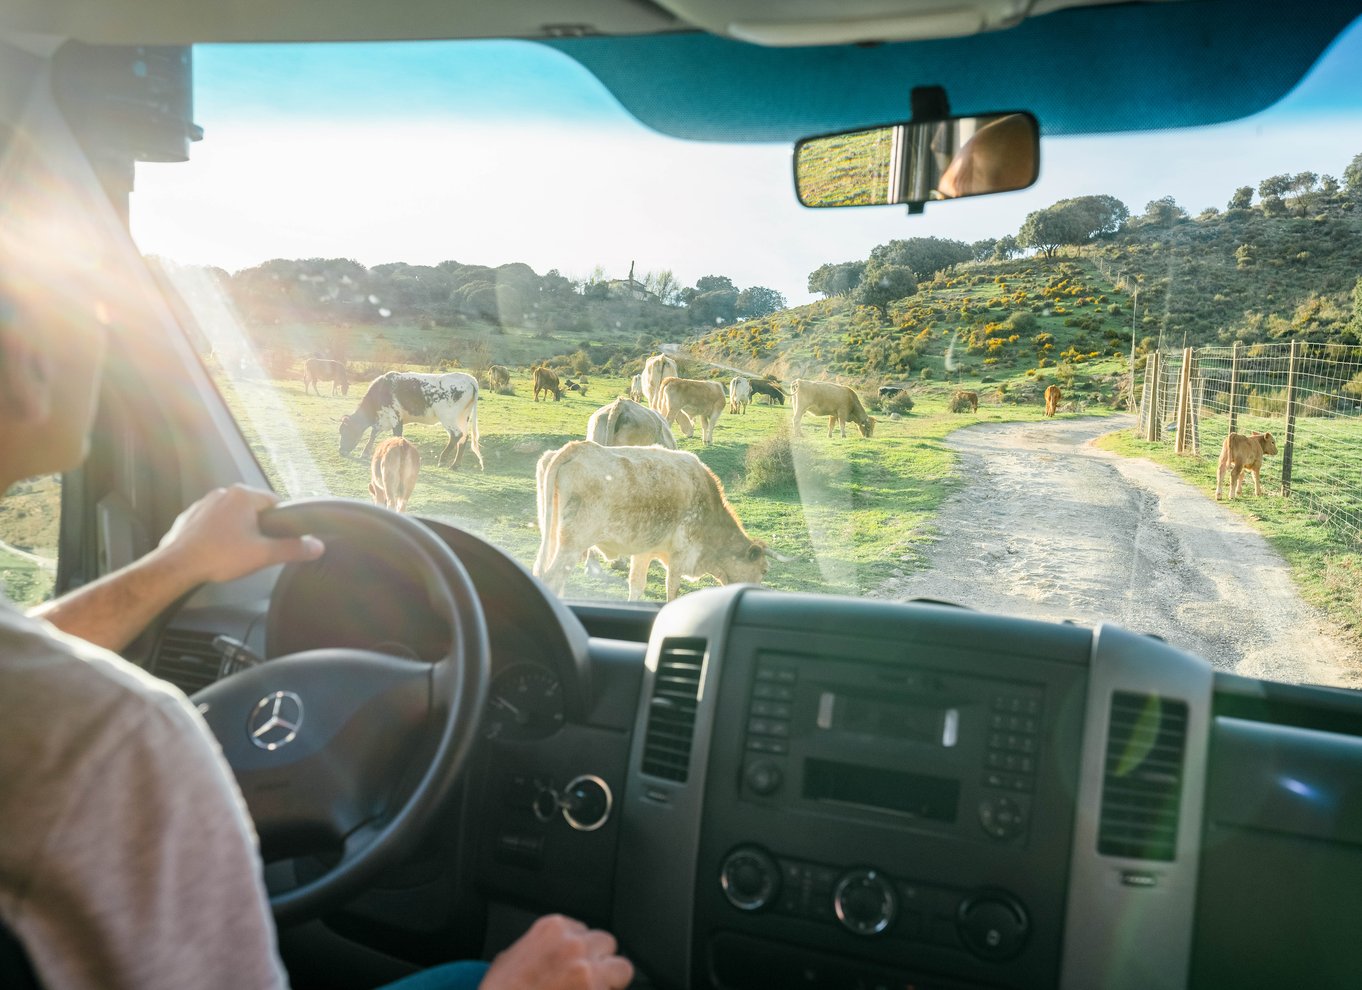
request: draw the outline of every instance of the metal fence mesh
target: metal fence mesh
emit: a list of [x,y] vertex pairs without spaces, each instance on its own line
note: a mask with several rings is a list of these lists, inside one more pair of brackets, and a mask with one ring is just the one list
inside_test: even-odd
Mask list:
[[[1176,444],[1180,388],[1187,388],[1187,451],[1215,461],[1232,424],[1238,433],[1271,432],[1281,453],[1264,464],[1263,483],[1264,493],[1285,494],[1319,515],[1322,521],[1354,540],[1362,541],[1362,348],[1341,345],[1296,342],[1293,370],[1292,343],[1163,351],[1158,354],[1156,373],[1148,374],[1141,394],[1141,422],[1146,423],[1151,410],[1156,416],[1161,441]],[[1183,364],[1190,359],[1192,371],[1184,383]]]

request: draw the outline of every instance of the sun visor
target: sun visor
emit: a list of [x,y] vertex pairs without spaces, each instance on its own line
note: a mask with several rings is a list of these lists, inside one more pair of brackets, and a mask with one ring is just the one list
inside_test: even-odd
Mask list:
[[1034,112],[1046,135],[1107,133],[1205,125],[1249,116],[1275,103],[1301,79],[1337,35],[1362,11],[1362,0],[1311,0],[1308,16],[1286,14],[1277,0],[1206,1],[1069,9],[1030,19],[1013,29],[961,38],[863,46],[768,48],[703,34],[563,39],[542,42],[568,54],[599,78],[629,112],[651,128],[679,138],[720,141],[791,141],[810,134],[874,125],[907,117],[912,86],[944,85],[954,113],[977,114],[1005,106]]

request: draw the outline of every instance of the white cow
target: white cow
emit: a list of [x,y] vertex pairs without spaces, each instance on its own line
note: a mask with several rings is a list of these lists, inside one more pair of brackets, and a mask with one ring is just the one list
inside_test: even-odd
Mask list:
[[677,363],[670,357],[665,355],[657,355],[648,359],[644,367],[641,384],[644,395],[648,402],[649,406],[655,409],[659,408],[659,398],[658,394],[663,380],[668,377],[674,377],[678,375]]
[[700,424],[703,444],[712,444],[714,427],[726,404],[725,392],[721,383],[713,381],[670,377],[664,380],[658,392],[657,410],[666,422],[677,422],[686,438],[693,436],[695,421]]
[[677,445],[669,426],[658,413],[629,399],[621,397],[597,410],[588,421],[586,438],[603,446],[645,446],[657,444],[668,449],[676,449]]
[[635,402],[641,402],[645,399],[642,383],[642,375],[634,375],[631,381],[628,394],[628,398]]
[[745,413],[748,404],[752,398],[752,389],[749,380],[741,375],[731,379],[729,390],[729,409],[731,413],[736,414],[740,412]]
[[379,432],[390,429],[395,436],[402,436],[405,423],[441,424],[449,433],[448,443],[437,459],[437,466],[443,466],[446,455],[453,451],[452,467],[457,467],[466,444],[470,443],[480,467],[485,469],[480,451],[477,417],[478,384],[472,375],[460,372],[437,374],[389,372],[372,381],[353,414],[342,417],[340,425],[340,453],[344,456],[352,451],[366,430],[371,432],[362,456],[367,459],[371,456]]
[[582,561],[593,546],[607,558],[630,557],[629,600],[641,599],[651,559],[660,559],[666,571],[666,597],[669,602],[678,594],[681,578],[711,574],[722,582],[760,582],[767,568],[767,546],[749,537],[727,502],[718,478],[693,453],[654,447],[605,447],[589,441],[574,441],[541,456],[536,470],[538,515],[542,539],[533,572],[561,595],[569,570]]

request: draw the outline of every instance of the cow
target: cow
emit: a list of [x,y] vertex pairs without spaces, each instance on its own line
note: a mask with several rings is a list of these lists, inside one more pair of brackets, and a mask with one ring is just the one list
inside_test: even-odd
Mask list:
[[747,379],[754,397],[761,394],[767,397],[768,405],[774,403],[784,405],[786,394],[777,382],[764,379]]
[[748,405],[752,398],[752,388],[747,378],[739,376],[732,379],[729,388],[729,406],[730,412],[736,414],[740,412],[744,414]]
[[414,422],[429,424],[439,423],[449,432],[449,441],[437,460],[437,466],[444,466],[446,456],[453,452],[451,467],[457,468],[465,446],[470,444],[481,469],[485,469],[480,451],[477,417],[478,384],[472,376],[461,372],[438,374],[388,372],[372,381],[355,412],[340,419],[340,449],[341,456],[348,456],[368,429],[370,434],[362,455],[366,459],[371,456],[379,433],[390,428],[394,436],[402,436],[404,424]]
[[793,405],[792,421],[797,431],[804,413],[809,412],[817,416],[828,416],[828,437],[832,436],[834,425],[840,425],[841,437],[846,438],[846,424],[848,420],[857,424],[863,437],[868,438],[873,435],[876,419],[867,414],[857,393],[849,387],[832,382],[797,379],[792,385]]
[[584,380],[581,382],[577,382],[570,379],[564,379],[563,385],[566,390],[578,392],[584,397],[586,396],[587,388],[588,383]]
[[490,388],[495,389],[501,389],[510,387],[510,374],[509,369],[503,366],[493,365],[488,368],[486,374],[487,382]]
[[626,398],[618,398],[594,412],[588,421],[586,438],[603,446],[646,446],[656,444],[671,450],[677,449],[677,444],[668,424],[656,411]]
[[878,394],[881,399],[889,399],[903,392],[904,388],[897,386],[881,386],[878,390]]
[[409,441],[402,437],[393,436],[378,444],[372,455],[369,491],[374,502],[398,512],[404,512],[414,489],[419,471],[421,459],[418,449]]
[[1254,433],[1246,435],[1233,432],[1228,434],[1223,442],[1217,469],[1217,480],[1215,495],[1217,501],[1221,499],[1223,477],[1226,471],[1230,471],[1230,500],[1238,496],[1242,485],[1242,474],[1246,470],[1252,473],[1255,483],[1255,495],[1262,496],[1260,474],[1264,455],[1276,455],[1278,451],[1272,433]]
[[767,569],[767,547],[747,534],[725,497],[719,478],[692,453],[655,447],[605,447],[590,441],[573,441],[540,457],[535,476],[541,543],[532,572],[561,595],[568,571],[583,560],[593,547],[609,559],[629,556],[629,600],[642,599],[650,561],[660,559],[666,572],[666,600],[675,599],[683,576],[690,580],[710,573],[722,583],[761,581]]
[[1052,384],[1046,388],[1044,393],[1045,411],[1045,417],[1052,417],[1056,414],[1062,395],[1060,388],[1056,385]]
[[658,410],[660,398],[659,393],[664,378],[679,376],[678,367],[674,359],[665,355],[655,355],[646,361],[642,374],[642,389],[650,407]]
[[634,375],[631,381],[627,397],[634,402],[641,402],[645,399],[642,383],[642,376],[641,375]]
[[533,402],[540,402],[540,393],[544,392],[552,394],[555,401],[561,401],[563,393],[558,375],[546,367],[541,366],[533,369]]
[[320,397],[320,391],[317,385],[318,381],[328,381],[332,383],[331,393],[334,397],[338,386],[343,396],[348,396],[349,382],[345,364],[339,361],[319,358],[309,358],[305,361],[303,378],[305,395],[311,388]]
[[722,384],[714,381],[669,377],[664,379],[659,389],[657,410],[666,423],[677,422],[686,438],[693,436],[695,420],[700,424],[703,444],[712,444],[714,427],[727,402]]
[[977,414],[979,399],[977,391],[957,390],[953,395],[950,406],[952,412],[963,412],[965,406],[969,406],[972,411]]

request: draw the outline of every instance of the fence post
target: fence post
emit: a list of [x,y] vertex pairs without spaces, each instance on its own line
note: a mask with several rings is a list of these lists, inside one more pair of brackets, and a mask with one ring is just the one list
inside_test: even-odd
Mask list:
[[1205,379],[1198,374],[1199,369],[1194,359],[1193,367],[1194,395],[1191,419],[1191,435],[1193,454],[1200,457],[1200,428],[1204,401]]
[[1290,496],[1296,414],[1295,403],[1296,379],[1300,341],[1293,340],[1291,344],[1286,393],[1286,424],[1284,445],[1282,451],[1282,494],[1284,498]]
[[1183,348],[1182,363],[1179,374],[1174,421],[1176,425],[1175,453],[1180,455],[1188,452],[1190,448],[1191,416],[1191,378],[1192,348]]
[[1236,340],[1233,345],[1228,402],[1229,408],[1228,433],[1236,432],[1237,422],[1237,391],[1241,343]]
[[1161,371],[1159,364],[1160,353],[1156,350],[1147,354],[1146,363],[1145,389],[1147,397],[1143,410],[1142,437],[1145,441],[1153,442],[1158,439],[1157,431],[1158,417],[1159,387]]

